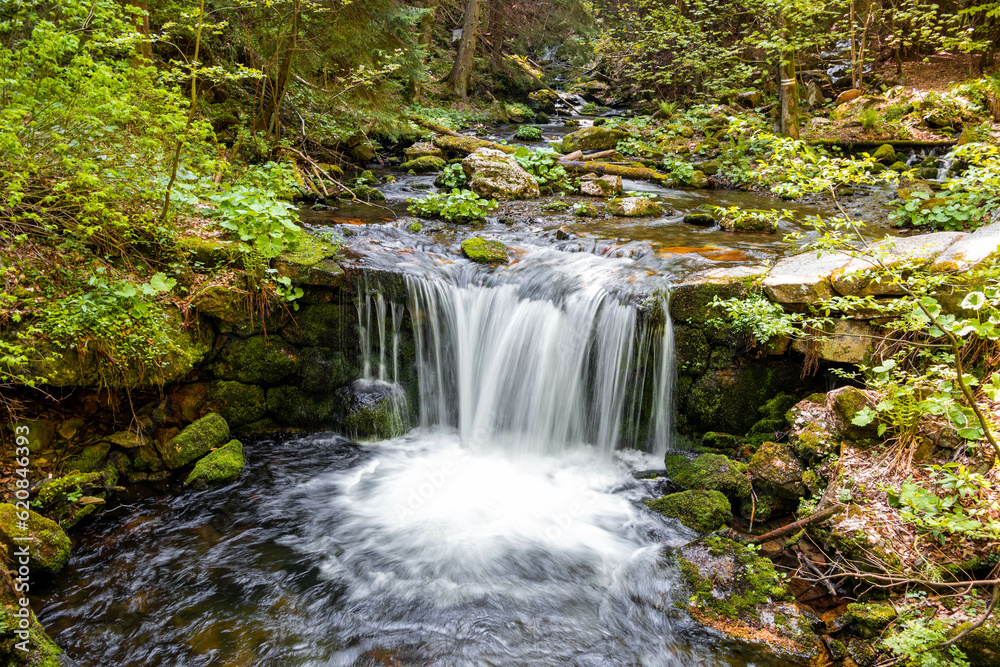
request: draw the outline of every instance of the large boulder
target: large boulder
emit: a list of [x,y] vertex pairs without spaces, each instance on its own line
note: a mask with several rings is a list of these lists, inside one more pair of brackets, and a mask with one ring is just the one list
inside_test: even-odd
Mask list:
[[899,285],[887,280],[879,280],[883,265],[889,269],[901,268],[903,264],[908,269],[924,269],[939,256],[969,234],[958,232],[939,232],[911,237],[891,238],[885,239],[874,246],[873,254],[855,257],[831,274],[832,286],[837,293],[847,296],[875,296],[901,295],[905,292]]
[[175,469],[186,465],[200,458],[213,449],[220,446],[230,439],[230,431],[228,423],[217,413],[211,413],[191,424],[178,434],[165,443],[160,449],[160,457],[169,469]]
[[792,452],[789,445],[767,442],[761,446],[748,463],[747,469],[752,474],[754,479],[765,491],[779,497],[791,499],[797,499],[806,494],[806,488],[802,480],[805,469],[801,462]]
[[11,560],[13,565],[19,565],[15,556],[19,547],[26,546],[29,556],[29,568],[32,573],[43,574],[50,576],[57,574],[70,558],[71,542],[61,526],[55,522],[31,510],[26,511],[27,519],[18,518],[24,515],[25,510],[19,510],[14,504],[2,503],[0,507],[0,541],[7,549],[7,558]]
[[462,251],[468,258],[474,262],[484,264],[506,264],[508,261],[508,251],[506,245],[501,241],[494,239],[488,239],[480,237],[472,237],[461,242]]
[[538,198],[541,194],[536,179],[511,157],[503,152],[489,148],[480,148],[466,157],[461,163],[468,182],[468,187],[482,197],[506,200]]
[[248,339],[232,338],[223,346],[211,369],[217,378],[224,380],[233,380],[248,384],[272,385],[280,383],[283,379],[297,371],[300,366],[296,350],[279,337],[258,335]]
[[209,484],[224,483],[236,480],[242,472],[245,464],[242,443],[237,440],[233,440],[211,452],[198,461],[184,483],[185,486],[203,487]]
[[812,628],[816,619],[803,613],[794,603],[784,580],[777,572],[773,564],[750,547],[714,535],[680,547],[674,553],[691,594],[686,600],[687,610],[695,621],[720,633],[732,641],[747,645],[752,651],[743,651],[744,655],[756,650],[771,656],[778,655],[798,665],[824,654],[821,645]]
[[643,197],[628,197],[610,201],[607,206],[607,211],[613,215],[624,217],[654,217],[663,215],[664,211],[663,207],[653,200]]
[[401,386],[391,383],[374,380],[357,380],[342,392],[348,409],[345,424],[347,431],[359,437],[384,439],[397,436],[405,431],[407,418],[405,395]]
[[692,461],[685,454],[668,454],[665,459],[666,472],[673,482],[685,489],[692,490],[717,490],[733,500],[751,496],[751,484],[745,473],[746,465],[722,455],[709,453],[703,455]]
[[605,175],[598,178],[593,177],[589,178],[585,177],[581,178],[580,190],[582,194],[597,197],[610,197],[618,194],[622,192],[623,188],[622,177],[615,175]]
[[1000,221],[981,228],[969,235],[956,241],[937,257],[929,269],[933,272],[947,272],[964,273],[982,266],[1000,256]]
[[601,151],[616,148],[618,142],[625,139],[629,136],[627,132],[603,127],[585,127],[567,135],[562,139],[561,148],[562,153],[571,153],[578,150],[585,152],[594,151]]
[[687,527],[701,534],[712,532],[723,526],[725,521],[732,515],[731,505],[725,495],[718,491],[689,490],[668,495],[646,503],[649,508],[664,516],[678,520]]
[[816,253],[806,253],[782,259],[777,262],[765,278],[762,285],[769,298],[782,304],[812,304],[828,299],[835,295],[831,280],[832,273],[841,269],[851,261],[852,257],[845,254],[824,254],[818,257]]

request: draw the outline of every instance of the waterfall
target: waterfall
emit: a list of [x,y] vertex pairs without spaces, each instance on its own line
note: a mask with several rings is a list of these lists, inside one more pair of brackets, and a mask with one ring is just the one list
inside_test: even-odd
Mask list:
[[468,445],[498,447],[517,453],[553,453],[577,443],[588,442],[607,455],[622,445],[640,446],[661,454],[669,446],[672,422],[673,340],[667,296],[655,296],[651,312],[641,319],[638,305],[596,283],[571,284],[546,271],[492,280],[461,274],[406,277],[416,347],[421,425],[454,427]]

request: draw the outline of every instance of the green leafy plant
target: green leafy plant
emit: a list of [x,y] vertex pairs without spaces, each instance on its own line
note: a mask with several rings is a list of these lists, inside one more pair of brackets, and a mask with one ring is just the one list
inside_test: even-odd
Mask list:
[[539,141],[542,137],[542,129],[536,126],[520,126],[515,133],[514,138],[523,141]]
[[461,164],[457,163],[447,166],[435,180],[435,184],[440,187],[444,187],[449,189],[460,188],[468,181]]
[[555,152],[550,150],[542,150],[534,151],[522,146],[517,149],[513,157],[523,168],[535,177],[540,186],[552,186],[562,183],[566,178],[567,174],[563,166],[559,164]]
[[858,119],[862,127],[866,131],[875,131],[880,129],[882,124],[882,116],[877,108],[873,106],[862,109],[858,115]]
[[969,667],[969,663],[964,653],[956,647],[936,648],[947,641],[953,629],[941,620],[920,618],[906,622],[902,630],[884,639],[883,644],[904,660],[908,667]]
[[667,156],[663,161],[664,169],[680,182],[684,184],[689,184],[693,181],[695,171],[692,165],[687,161],[681,158],[674,156]]
[[499,205],[495,199],[488,200],[480,197],[471,191],[465,190],[453,189],[450,193],[431,195],[425,198],[409,200],[408,211],[415,215],[434,218],[440,218],[449,222],[457,222],[475,224],[480,224],[484,221],[487,214],[497,209]]
[[721,316],[709,319],[708,324],[717,328],[732,328],[735,332],[748,337],[751,342],[759,346],[764,346],[777,339],[797,333],[802,317],[796,314],[785,313],[779,304],[773,303],[761,294],[755,294],[746,298],[729,299],[723,300],[715,296],[711,306],[721,312]]

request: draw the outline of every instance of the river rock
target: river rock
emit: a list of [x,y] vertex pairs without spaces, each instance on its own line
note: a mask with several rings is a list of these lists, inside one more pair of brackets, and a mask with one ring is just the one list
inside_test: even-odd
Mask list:
[[462,251],[468,258],[474,262],[482,264],[506,264],[508,261],[508,251],[506,245],[501,241],[494,239],[488,239],[481,237],[473,237],[468,239],[463,240],[461,244]]
[[247,339],[230,338],[222,348],[216,360],[210,368],[218,379],[233,380],[248,384],[275,385],[298,370],[299,362],[296,350],[282,339],[274,335],[267,337],[260,335]]
[[562,153],[571,153],[578,150],[586,152],[607,150],[615,148],[619,141],[626,139],[629,135],[624,131],[600,127],[586,127],[567,135],[562,139],[561,148]]
[[810,304],[825,300],[835,295],[831,281],[831,275],[851,261],[851,257],[844,254],[824,254],[819,257],[814,253],[806,253],[782,259],[776,263],[763,282],[763,289],[772,300],[785,304]]
[[586,180],[581,179],[580,189],[582,194],[597,197],[610,197],[622,192],[623,188],[622,178],[617,175],[605,175],[598,178],[593,178]]
[[529,100],[528,105],[533,109],[550,114],[555,113],[556,109],[556,104],[559,100],[558,93],[550,89],[543,89],[530,93],[528,96]]
[[226,442],[230,439],[230,431],[228,423],[217,413],[210,413],[187,427],[163,445],[160,449],[160,457],[169,469],[180,468],[200,458],[210,451]]
[[347,407],[345,422],[346,429],[357,436],[386,439],[399,435],[405,431],[405,395],[401,385],[375,380],[357,380],[341,392]]
[[203,487],[209,484],[225,483],[235,481],[243,471],[245,463],[242,444],[239,440],[234,439],[204,456],[196,464],[184,483],[185,486]]
[[704,227],[714,227],[717,223],[713,215],[709,213],[690,213],[684,215],[683,220],[684,223]]
[[685,454],[668,454],[665,459],[665,467],[668,475],[673,482],[687,490],[714,490],[722,493],[732,500],[751,496],[751,486],[746,474],[746,465],[719,454],[705,454],[692,461]]
[[952,244],[936,258],[930,268],[931,272],[949,272],[964,273],[985,265],[988,261],[997,257],[1000,252],[1000,222],[995,222],[977,230]]
[[435,172],[442,171],[447,166],[447,162],[441,157],[430,155],[427,155],[404,162],[397,168],[402,171],[412,171],[416,173]]
[[725,495],[718,491],[689,490],[668,495],[646,503],[648,507],[661,515],[679,520],[682,524],[701,534],[705,534],[719,529],[732,514],[731,506]]
[[878,336],[877,330],[866,322],[855,320],[838,319],[823,332],[824,340],[797,339],[791,344],[794,351],[807,354],[812,346],[816,346],[815,351],[819,358],[827,361],[841,363],[860,363],[866,360],[874,346],[874,341]]
[[839,94],[836,99],[835,105],[838,106],[858,98],[862,95],[862,91],[858,89],[849,89]]
[[754,482],[766,491],[776,496],[793,500],[801,498],[806,492],[806,488],[802,481],[803,474],[805,470],[801,462],[792,452],[789,445],[770,442],[765,442],[752,457],[747,466],[747,470],[753,476]]
[[695,621],[718,632],[732,641],[748,645],[751,649],[782,657],[795,664],[805,664],[824,653],[821,644],[812,629],[816,620],[799,609],[795,604],[783,578],[778,574],[772,562],[749,547],[717,536],[710,536],[682,546],[673,553],[683,573],[691,595],[686,600],[688,612]]
[[[58,573],[69,559],[71,547],[71,542],[63,529],[55,522],[31,510],[27,510],[28,518],[23,526],[18,518],[19,510],[14,504],[2,503],[0,507],[0,540],[6,548],[8,559],[14,560],[13,555],[18,546],[26,545],[29,553],[29,567],[32,573],[52,576]],[[20,563],[12,563],[11,567],[16,570]]]
[[654,217],[662,215],[664,212],[663,206],[652,200],[644,197],[629,197],[610,201],[607,206],[607,211],[613,215],[625,217]]
[[538,198],[541,194],[536,179],[511,157],[501,151],[488,148],[480,148],[466,157],[462,162],[462,168],[468,180],[468,187],[482,197],[505,200]]
[[[905,263],[915,269],[923,269],[955,243],[969,235],[961,232],[939,232],[909,237],[887,238],[874,246],[875,256],[889,269]],[[872,255],[854,257],[845,265],[831,274],[832,287],[841,295],[871,296],[898,295],[905,294],[899,285],[888,281],[875,280],[882,271]]]

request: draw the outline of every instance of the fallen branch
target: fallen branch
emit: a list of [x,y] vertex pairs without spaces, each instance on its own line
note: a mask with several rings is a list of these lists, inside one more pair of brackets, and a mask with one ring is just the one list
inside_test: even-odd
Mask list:
[[843,506],[837,505],[811,515],[810,516],[759,536],[753,538],[751,541],[755,543],[762,543],[791,533],[829,517],[841,510]]
[[643,167],[637,167],[604,163],[577,161],[561,161],[560,164],[568,171],[579,173],[595,173],[617,175],[627,178],[652,181],[668,184],[672,184],[674,180],[672,176]]
[[577,150],[570,153],[559,157],[559,161],[571,161],[584,159],[582,150]]
[[[618,152],[617,149],[611,149],[609,150],[601,151],[593,153],[587,155],[583,155],[582,160],[587,161],[597,160],[614,156]],[[576,159],[567,157],[566,159]]]

